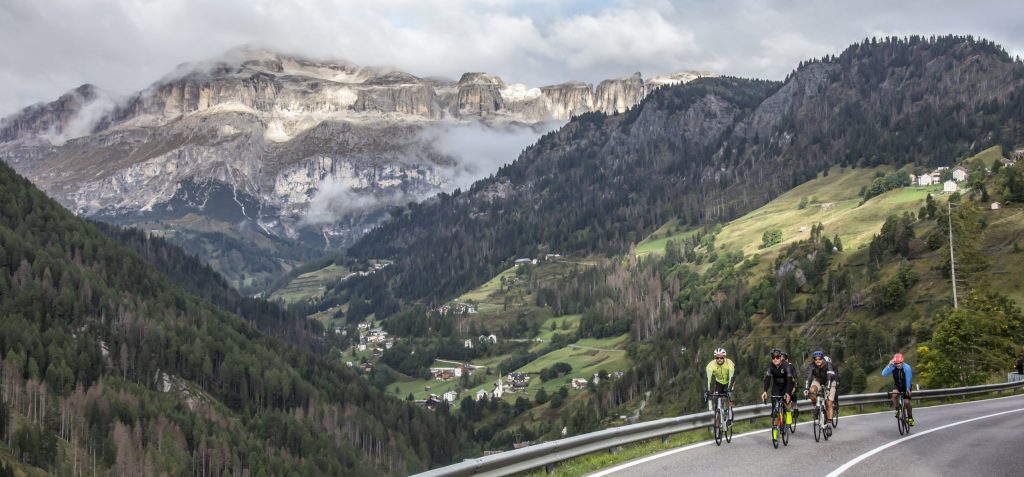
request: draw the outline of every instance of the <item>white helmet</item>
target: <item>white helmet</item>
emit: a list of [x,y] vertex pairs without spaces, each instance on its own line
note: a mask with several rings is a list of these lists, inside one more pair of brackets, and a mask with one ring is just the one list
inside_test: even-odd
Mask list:
[[716,348],[714,351],[714,356],[717,357],[725,357],[726,355],[726,350],[723,348]]

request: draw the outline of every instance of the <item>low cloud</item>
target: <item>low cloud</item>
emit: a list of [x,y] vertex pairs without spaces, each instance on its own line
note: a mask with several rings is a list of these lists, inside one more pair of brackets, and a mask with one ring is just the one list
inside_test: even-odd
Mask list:
[[476,123],[445,126],[429,130],[425,133],[440,153],[455,158],[458,165],[440,170],[453,191],[456,188],[467,189],[472,183],[497,171],[502,165],[513,162],[523,150],[534,143],[544,134],[561,126],[564,122],[552,121],[532,127],[524,125],[509,125],[493,126]]
[[308,225],[320,225],[337,223],[347,216],[383,207],[388,205],[402,203],[404,198],[402,194],[377,195],[370,193],[353,189],[336,177],[330,176],[322,181],[310,201],[302,223]]
[[58,146],[62,145],[69,140],[91,134],[95,126],[118,106],[118,100],[106,93],[99,92],[97,96],[91,101],[83,105],[77,114],[59,131],[52,129],[42,136],[51,143]]
[[[485,125],[480,123],[450,124],[427,128],[422,134],[421,140],[423,144],[434,149],[437,153],[453,158],[455,165],[438,169],[444,191],[450,192],[457,188],[466,189],[475,182],[497,171],[502,165],[513,162],[525,148],[536,142],[542,135],[563,125],[559,120],[531,126],[522,125]],[[309,203],[302,223],[308,225],[335,224],[351,217],[386,207],[424,199],[434,194],[432,192],[419,196],[397,192],[388,194],[373,193],[363,189],[354,189],[338,178],[330,176],[322,181]]]

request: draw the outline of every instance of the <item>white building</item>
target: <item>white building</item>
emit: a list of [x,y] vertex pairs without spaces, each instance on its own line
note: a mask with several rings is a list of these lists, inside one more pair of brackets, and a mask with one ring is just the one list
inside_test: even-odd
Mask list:
[[476,400],[479,401],[485,398],[488,394],[486,390],[482,389],[476,393]]
[[449,390],[443,394],[443,399],[448,402],[450,403],[454,403],[458,396],[457,392],[453,390]]
[[922,175],[918,177],[918,185],[924,186],[931,185],[932,185],[933,181],[932,180],[932,176],[929,174],[922,174]]
[[493,398],[498,399],[502,397],[504,393],[504,389],[500,373],[492,393]]
[[950,180],[943,183],[943,192],[946,192],[950,193],[958,191],[957,190],[957,185],[955,181],[951,180]]
[[967,170],[962,167],[956,167],[953,172],[953,179],[958,182],[966,181],[968,175]]
[[471,349],[474,347],[473,342],[471,339],[467,339],[465,340],[464,341],[464,348]]

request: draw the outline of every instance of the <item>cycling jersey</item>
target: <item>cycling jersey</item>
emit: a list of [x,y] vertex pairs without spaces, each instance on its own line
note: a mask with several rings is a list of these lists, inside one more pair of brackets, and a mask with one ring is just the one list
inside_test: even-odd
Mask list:
[[796,368],[789,360],[783,361],[783,365],[788,368],[788,370],[792,378],[792,387],[790,388],[790,392],[791,396],[796,396],[796,392],[798,384],[798,376]]
[[712,389],[712,383],[715,382],[724,385],[731,385],[734,379],[735,369],[735,365],[730,359],[726,358],[720,366],[714,359],[706,366],[707,382],[707,388],[710,392]]
[[897,366],[894,364],[890,364],[883,369],[881,375],[884,376],[892,375],[894,380],[894,386],[899,392],[904,393],[912,389],[912,370],[909,364],[903,362],[901,366]]
[[817,381],[828,388],[833,380],[837,379],[837,373],[829,357],[825,357],[822,366],[818,366],[812,361],[807,370],[807,378],[805,384],[805,389],[810,389],[812,381]]
[[766,393],[771,386],[772,395],[782,395],[786,393],[791,393],[793,386],[793,378],[787,366],[780,363],[780,365],[769,364],[764,377],[763,389]]

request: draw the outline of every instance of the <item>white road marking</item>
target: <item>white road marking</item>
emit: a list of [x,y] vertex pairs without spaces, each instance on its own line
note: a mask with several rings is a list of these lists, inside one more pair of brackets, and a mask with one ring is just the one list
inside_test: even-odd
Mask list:
[[1017,412],[1024,411],[1023,408],[972,418],[956,422],[910,435],[885,444],[863,454],[849,461],[827,475],[826,477],[837,477],[850,468],[863,460],[888,448],[915,438],[919,437],[941,430],[951,427],[975,421]]

